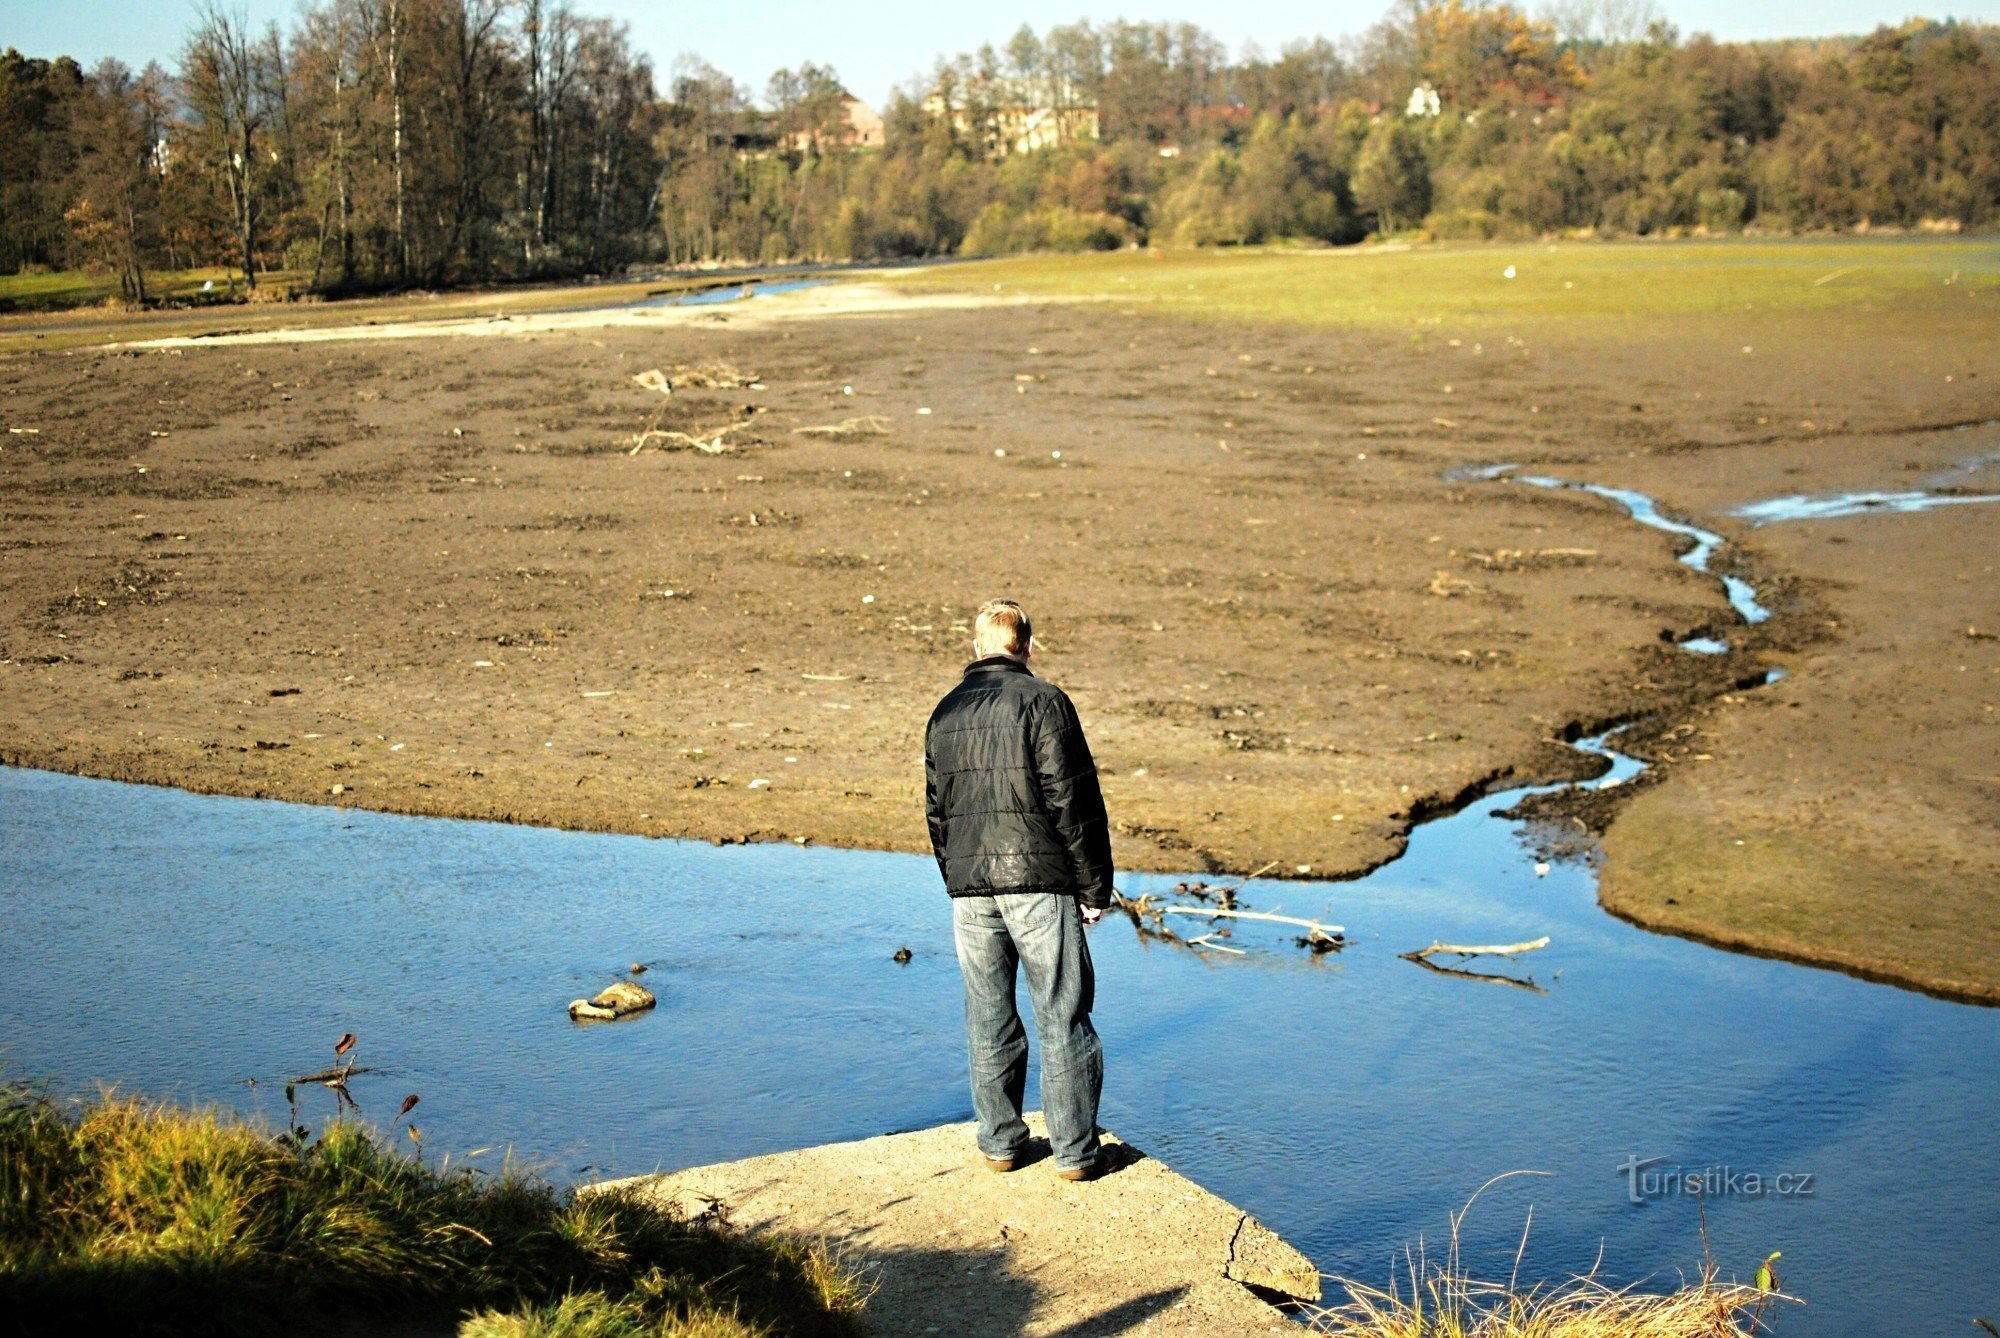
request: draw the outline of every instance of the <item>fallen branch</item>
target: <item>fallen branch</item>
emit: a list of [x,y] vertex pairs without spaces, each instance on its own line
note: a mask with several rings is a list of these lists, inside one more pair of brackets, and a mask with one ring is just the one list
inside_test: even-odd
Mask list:
[[804,426],[794,429],[794,435],[818,438],[845,439],[888,435],[890,428],[888,419],[875,415],[846,418],[837,424]]
[[1157,909],[1160,914],[1175,914],[1255,920],[1289,924],[1332,937],[1344,936],[1344,927],[1328,925],[1316,920],[1273,913],[1217,907],[1168,905]]
[[682,432],[649,428],[630,438],[631,446],[627,454],[635,456],[655,440],[713,455],[724,453],[733,449],[723,438],[729,433],[751,425],[747,422],[728,425],[719,429],[706,441]]
[[342,1086],[351,1075],[372,1073],[376,1070],[366,1067],[342,1066],[291,1079],[291,1085],[321,1084],[332,1087]]
[[1399,954],[1403,959],[1426,962],[1432,955],[1447,954],[1456,956],[1463,960],[1478,956],[1509,956],[1541,949],[1549,944],[1550,940],[1546,935],[1535,940],[1507,945],[1456,945],[1435,941],[1425,948]]
[[1473,971],[1451,966],[1441,966],[1424,958],[1404,954],[1405,958],[1432,972],[1461,979],[1506,985],[1541,995],[1548,995],[1548,990],[1536,983],[1531,977],[1523,979],[1499,974]]

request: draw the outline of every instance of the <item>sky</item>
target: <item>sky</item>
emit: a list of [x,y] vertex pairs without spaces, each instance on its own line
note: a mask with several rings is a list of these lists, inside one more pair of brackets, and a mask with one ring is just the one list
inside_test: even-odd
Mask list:
[[[1191,21],[1211,31],[1236,52],[1252,40],[1272,54],[1289,40],[1317,35],[1335,38],[1362,32],[1386,13],[1390,0],[1141,0],[1109,5],[1086,0],[1018,0],[1000,10],[931,0],[872,0],[866,5],[807,0],[736,0],[732,3],[667,3],[662,0],[576,0],[579,11],[625,20],[638,50],[651,54],[662,85],[677,55],[695,53],[757,92],[773,70],[810,61],[833,66],[854,94],[880,106],[898,84],[927,71],[936,57],[1004,42],[1025,21],[1040,30],[1081,18]],[[74,55],[87,66],[106,54],[137,68],[154,57],[170,64],[194,15],[193,0],[0,0],[0,48],[12,46],[31,56]],[[1869,31],[1880,24],[1898,22],[1915,12],[2000,23],[2000,0],[1966,0],[1916,9],[1919,0],[1658,0],[1668,19],[1685,33],[1706,32],[1724,40],[1833,35]],[[257,25],[273,20],[289,24],[299,0],[222,0],[226,9],[246,14]]]

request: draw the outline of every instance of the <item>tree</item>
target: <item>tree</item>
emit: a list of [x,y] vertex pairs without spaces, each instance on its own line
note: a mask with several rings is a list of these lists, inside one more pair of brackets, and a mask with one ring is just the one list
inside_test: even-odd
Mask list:
[[265,45],[251,41],[243,15],[226,13],[211,3],[198,10],[197,23],[183,57],[182,85],[189,108],[200,130],[199,143],[209,171],[225,183],[240,265],[249,286],[256,286],[258,224],[261,216],[259,142],[267,110],[265,99],[269,83]]
[[1376,214],[1381,231],[1394,231],[1419,224],[1432,206],[1432,186],[1421,134],[1403,117],[1385,114],[1370,132],[1359,153],[1354,170],[1353,191],[1355,201]]
[[163,74],[156,65],[136,80],[123,64],[107,58],[89,76],[77,113],[76,129],[82,148],[72,185],[73,201],[65,212],[81,259],[116,271],[123,293],[135,302],[146,303],[145,269],[159,239],[158,196],[166,106]]

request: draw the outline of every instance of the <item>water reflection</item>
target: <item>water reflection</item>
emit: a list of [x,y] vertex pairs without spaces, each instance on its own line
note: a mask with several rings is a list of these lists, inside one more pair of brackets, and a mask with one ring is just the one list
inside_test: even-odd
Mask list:
[[[1554,1171],[1491,1190],[1466,1227],[1471,1261],[1505,1273],[1529,1204],[1536,1213],[1524,1274],[1556,1277],[1604,1253],[1609,1275],[1626,1280],[1695,1265],[1700,1247],[1691,1201],[1629,1202],[1619,1164],[1633,1157],[1816,1177],[1809,1198],[1727,1197],[1706,1205],[1717,1257],[1746,1271],[1773,1248],[1785,1250],[1788,1283],[1813,1303],[1786,1331],[1830,1333],[1931,1330],[2000,1308],[1989,1244],[2000,1224],[2000,1014],[1642,932],[1600,913],[1587,864],[1537,865],[1532,830],[1494,816],[1527,794],[1515,789],[1418,829],[1404,858],[1352,884],[1250,883],[1243,902],[1346,925],[1346,950],[1314,957],[1282,926],[1230,925],[1245,958],[1209,959],[1141,939],[1120,919],[1093,931],[1110,1068],[1105,1123],[1272,1223],[1328,1269],[1383,1281],[1391,1258],[1497,1171]],[[229,799],[15,770],[0,773],[0,1045],[17,1071],[55,1075],[72,1091],[103,1081],[275,1113],[282,1098],[267,1081],[303,1072],[345,1030],[385,1077],[354,1089],[370,1115],[385,1119],[406,1090],[423,1093],[428,1147],[467,1149],[508,1142],[561,1177],[686,1165],[967,1118],[956,968],[934,863],[918,857],[769,845],[733,848]],[[1514,942],[1544,935],[1532,994],[1425,972],[1395,954],[1432,942]],[[562,1009],[639,960],[661,1007],[627,1023],[577,1026]],[[1175,878],[1131,875],[1126,893],[1166,895]],[[1591,739],[1614,767],[1598,784],[1630,776],[1638,763]],[[1883,1243],[1925,1268],[1885,1268]]]

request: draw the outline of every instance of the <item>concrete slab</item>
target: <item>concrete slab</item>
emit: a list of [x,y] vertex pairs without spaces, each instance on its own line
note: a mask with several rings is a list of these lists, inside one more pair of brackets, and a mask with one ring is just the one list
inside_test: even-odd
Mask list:
[[867,1327],[881,1335],[949,1334],[953,1338],[1067,1338],[1128,1333],[1229,1335],[1297,1332],[1293,1322],[1250,1289],[1254,1286],[1304,1300],[1319,1299],[1319,1274],[1308,1260],[1246,1213],[1109,1135],[1118,1168],[1097,1182],[1061,1182],[1047,1157],[1005,1175],[993,1173],[980,1161],[969,1122],[612,1183],[673,1203],[691,1216],[712,1213],[735,1227],[825,1237],[876,1282]]

